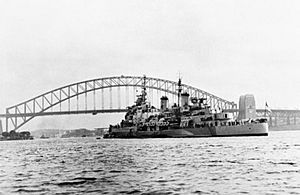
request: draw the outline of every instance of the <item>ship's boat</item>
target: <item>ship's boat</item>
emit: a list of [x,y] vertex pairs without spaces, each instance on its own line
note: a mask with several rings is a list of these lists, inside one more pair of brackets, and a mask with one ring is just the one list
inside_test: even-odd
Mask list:
[[179,79],[178,86],[178,103],[169,108],[168,105],[168,97],[165,96],[161,97],[161,108],[158,109],[150,105],[150,103],[146,101],[146,79],[144,76],[144,84],[141,95],[138,95],[135,104],[129,107],[124,119],[118,125],[110,125],[108,133],[104,135],[104,138],[145,138],[168,137],[195,137],[228,136],[251,136],[268,135],[268,125],[267,118],[256,118],[256,117],[244,119],[236,119],[232,113],[224,112],[221,110],[212,109],[207,103],[206,98],[199,98],[193,97],[189,98],[189,94],[185,92],[182,93],[181,79]]
[[41,139],[49,139],[51,137],[45,136],[43,133],[41,137],[39,138]]

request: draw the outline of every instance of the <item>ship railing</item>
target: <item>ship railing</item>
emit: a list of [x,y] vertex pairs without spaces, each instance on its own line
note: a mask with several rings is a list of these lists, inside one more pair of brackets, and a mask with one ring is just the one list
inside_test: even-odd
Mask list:
[[[256,120],[236,120],[234,121],[221,121],[211,122],[195,123],[194,127],[206,127],[223,126],[241,126],[247,124],[255,124],[263,122],[264,121]],[[187,127],[187,124],[182,122],[181,125],[181,127]]]

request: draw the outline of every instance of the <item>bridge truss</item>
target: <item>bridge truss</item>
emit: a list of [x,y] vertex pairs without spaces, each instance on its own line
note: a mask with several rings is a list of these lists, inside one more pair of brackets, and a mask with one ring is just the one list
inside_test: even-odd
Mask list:
[[[270,127],[277,126],[285,126],[296,125],[300,124],[300,110],[296,110],[272,109],[272,112],[267,114],[267,115],[269,119],[269,123]],[[258,110],[257,111],[257,115],[260,116],[266,116],[266,110],[260,109]]]
[[[121,96],[120,89],[116,95],[118,100],[118,108],[114,108],[112,104],[113,95],[112,94],[112,88],[116,88],[125,87],[128,94],[128,87],[133,87],[134,91],[139,87],[143,87],[144,79],[146,88],[150,90],[155,90],[163,92],[166,94],[170,94],[176,97],[178,92],[177,89],[177,82],[157,78],[133,76],[117,76],[115,77],[110,77],[94,79],[71,84],[52,90],[6,109],[6,131],[13,130],[17,130],[32,119],[37,116],[64,114],[73,114],[92,113],[94,114],[104,112],[123,112],[125,108],[121,108],[120,103],[120,99],[124,98],[129,99],[125,96]],[[206,98],[208,103],[212,108],[231,109],[236,109],[237,105],[233,102],[221,98],[199,89],[188,85],[182,84],[183,92],[188,92],[191,97]],[[95,95],[97,90],[102,92],[102,109],[96,109],[96,100]],[[109,109],[104,109],[104,99],[110,98],[110,104]],[[83,98],[85,107],[79,109],[79,97]],[[88,108],[88,100],[93,102],[93,108]],[[67,108],[62,111],[62,102],[67,103]],[[103,89],[109,89],[109,95],[104,95]],[[58,107],[60,111],[53,112],[53,107]],[[71,106],[71,99],[75,100],[75,110],[73,103]],[[92,101],[88,96],[87,94],[92,94]],[[128,100],[127,101],[127,107],[128,105]]]

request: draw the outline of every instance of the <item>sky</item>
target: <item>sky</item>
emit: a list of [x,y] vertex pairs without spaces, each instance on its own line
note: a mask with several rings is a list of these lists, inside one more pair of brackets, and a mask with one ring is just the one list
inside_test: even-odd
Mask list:
[[[26,0],[0,0],[0,112],[4,113],[6,108],[50,90],[72,83],[89,79],[123,75],[141,76],[142,75],[176,81],[180,72],[184,83],[237,103],[240,95],[251,93],[255,96],[257,107],[264,108],[265,102],[273,109],[300,109],[300,65],[300,2],[296,0],[195,0],[154,0],[150,1],[134,0],[88,0]],[[35,119],[28,128],[37,128],[53,126],[67,128],[72,126],[70,125],[88,127],[106,123],[82,116],[71,117],[42,118]],[[105,121],[120,120],[119,115],[111,116],[105,116]]]

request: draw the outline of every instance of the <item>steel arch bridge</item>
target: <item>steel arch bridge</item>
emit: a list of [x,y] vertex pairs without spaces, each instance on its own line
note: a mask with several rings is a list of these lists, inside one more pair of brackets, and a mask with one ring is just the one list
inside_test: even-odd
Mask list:
[[[112,102],[109,109],[103,109],[103,103],[102,105],[102,109],[98,110],[95,105],[95,92],[98,90],[102,90],[102,98],[104,101],[103,89],[110,88],[110,98],[112,99],[111,89],[115,87],[119,88],[122,87],[143,87],[145,81],[145,87],[148,89],[152,89],[174,95],[174,96],[178,94],[177,87],[177,82],[157,78],[137,76],[117,76],[113,77],[110,77],[88,80],[64,86],[47,92],[13,106],[6,108],[6,112],[5,116],[6,120],[6,131],[13,130],[17,130],[32,119],[37,116],[68,114],[79,114],[94,113],[92,114],[107,112],[124,112],[125,108],[121,109],[121,108],[116,109],[112,107]],[[231,109],[235,109],[238,107],[234,102],[226,100],[209,93],[197,88],[188,85],[182,84],[182,92],[188,92],[191,97],[206,98],[209,105],[213,108]],[[94,109],[88,109],[87,102],[87,95],[88,93],[93,95]],[[78,108],[79,96],[84,97],[85,104],[85,108],[81,110]],[[70,101],[76,97],[77,105],[77,109],[72,111]],[[61,106],[62,102],[67,102],[68,106],[66,111],[62,111]],[[59,105],[60,109],[58,112],[54,112],[49,109],[56,106]],[[120,97],[120,91],[118,91],[119,100],[124,97]]]

